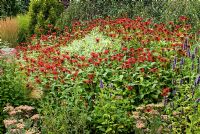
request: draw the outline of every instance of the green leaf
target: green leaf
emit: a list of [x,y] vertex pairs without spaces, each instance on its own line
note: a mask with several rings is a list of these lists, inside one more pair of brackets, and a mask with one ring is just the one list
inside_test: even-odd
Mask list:
[[106,133],[110,133],[108,132],[112,131],[112,128],[108,128],[106,131]]

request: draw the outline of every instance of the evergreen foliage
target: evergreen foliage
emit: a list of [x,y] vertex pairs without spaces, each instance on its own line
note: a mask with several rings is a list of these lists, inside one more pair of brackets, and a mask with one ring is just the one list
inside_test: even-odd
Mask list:
[[54,25],[57,19],[63,11],[64,7],[63,6],[59,1],[55,0],[31,0],[28,15],[29,13],[30,18],[29,33],[31,34],[35,33],[38,34],[48,32],[44,29],[47,29],[49,23]]

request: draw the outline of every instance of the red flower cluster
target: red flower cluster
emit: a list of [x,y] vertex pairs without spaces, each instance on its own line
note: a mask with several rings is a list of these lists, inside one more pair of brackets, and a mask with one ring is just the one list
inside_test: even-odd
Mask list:
[[[98,68],[102,66],[106,68],[111,68],[116,69],[116,67],[124,69],[132,69],[137,63],[138,65],[150,62],[168,62],[168,59],[162,56],[157,52],[148,48],[152,41],[158,42],[162,40],[169,41],[169,47],[183,47],[176,42],[180,42],[182,40],[182,36],[186,36],[189,29],[189,27],[185,25],[176,25],[171,22],[170,26],[174,28],[169,28],[164,24],[153,24],[150,19],[145,21],[140,17],[133,20],[128,18],[120,18],[113,20],[105,19],[96,19],[90,22],[86,22],[82,24],[79,22],[73,22],[72,32],[70,32],[68,27],[65,28],[65,32],[61,35],[57,36],[57,33],[43,35],[38,39],[34,34],[32,37],[32,41],[36,42],[35,45],[31,44],[26,47],[20,47],[16,48],[21,51],[16,55],[22,63],[20,63],[21,67],[19,68],[26,70],[28,76],[34,76],[37,83],[42,83],[42,79],[40,77],[44,78],[48,80],[58,80],[64,82],[65,80],[63,79],[67,74],[70,75],[72,80],[79,78],[80,69],[83,71],[90,67]],[[72,54],[69,52],[62,53],[60,48],[73,41],[74,40],[81,38],[88,34],[92,30],[96,27],[99,27],[99,31],[100,31],[112,38],[117,38],[121,39],[122,43],[121,50],[112,50],[106,49],[99,53],[95,52],[91,52],[89,57],[83,56],[85,55]],[[83,77],[85,83],[91,83],[95,77],[95,73]],[[159,69],[153,68],[148,70],[143,68],[139,71],[143,72],[148,71],[154,73]],[[167,92],[166,88],[163,93],[163,96],[165,96]],[[96,42],[99,44],[100,38],[96,38]],[[130,43],[129,45],[125,46],[126,42]],[[184,20],[183,16],[180,20]],[[127,89],[131,90],[131,86]],[[49,26],[51,29],[52,27],[50,24]],[[34,58],[31,56],[34,55]],[[26,45],[29,43],[25,43]]]
[[167,96],[170,91],[170,88],[164,88],[162,91],[161,95],[163,96]]

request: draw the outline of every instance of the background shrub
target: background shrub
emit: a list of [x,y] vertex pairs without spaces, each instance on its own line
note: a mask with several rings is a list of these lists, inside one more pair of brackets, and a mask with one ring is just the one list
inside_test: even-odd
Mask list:
[[[41,34],[41,32],[43,33],[47,32],[44,30],[48,28],[48,24],[55,24],[56,20],[60,15],[63,11],[63,4],[62,4],[56,0],[39,0],[41,1],[35,0],[31,0],[28,15],[29,13],[30,18],[29,33],[32,34],[34,33]],[[41,31],[42,30],[44,31]]]
[[101,17],[105,18],[105,17],[109,16],[113,18],[122,17],[126,17],[133,18],[136,16],[140,16],[145,18],[148,17],[148,18],[152,17],[156,22],[160,22],[165,23],[169,21],[169,20],[176,21],[178,17],[184,15],[190,18],[188,22],[193,25],[194,25],[194,30],[198,30],[200,27],[199,23],[200,15],[199,17],[200,11],[199,12],[200,6],[200,1],[196,0],[192,1],[184,0],[170,1],[172,0],[144,0],[138,1],[126,0],[120,1],[116,0],[106,1],[97,0],[91,1],[87,0],[89,1],[71,1],[71,2],[69,6],[64,12],[61,16],[61,17],[57,22],[57,26],[64,28],[65,25],[70,26],[72,21],[77,20],[81,21],[88,20],[89,20]]
[[15,16],[20,13],[26,13],[27,10],[29,5],[30,0],[1,0],[0,3],[0,18],[6,19],[5,18],[8,16]]

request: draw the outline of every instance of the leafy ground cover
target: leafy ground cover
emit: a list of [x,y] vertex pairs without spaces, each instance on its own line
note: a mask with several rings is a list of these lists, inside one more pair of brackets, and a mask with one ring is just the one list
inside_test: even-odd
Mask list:
[[198,117],[200,114],[199,104],[200,100],[199,82],[200,84],[200,60],[199,35],[190,32],[192,26],[186,24],[187,17],[181,16],[178,23],[170,22],[167,24],[161,24],[153,23],[151,19],[144,19],[140,17],[133,19],[126,18],[110,19],[96,19],[92,21],[81,22],[74,22],[71,32],[66,26],[64,34],[59,34],[59,29],[48,24],[49,29],[48,34],[38,37],[33,34],[31,42],[26,43],[27,47],[17,47],[16,63],[19,67],[18,71],[24,74],[27,88],[30,93],[30,97],[39,99],[38,105],[38,111],[41,116],[41,132],[46,133],[171,133],[196,133],[200,132],[200,121]]

